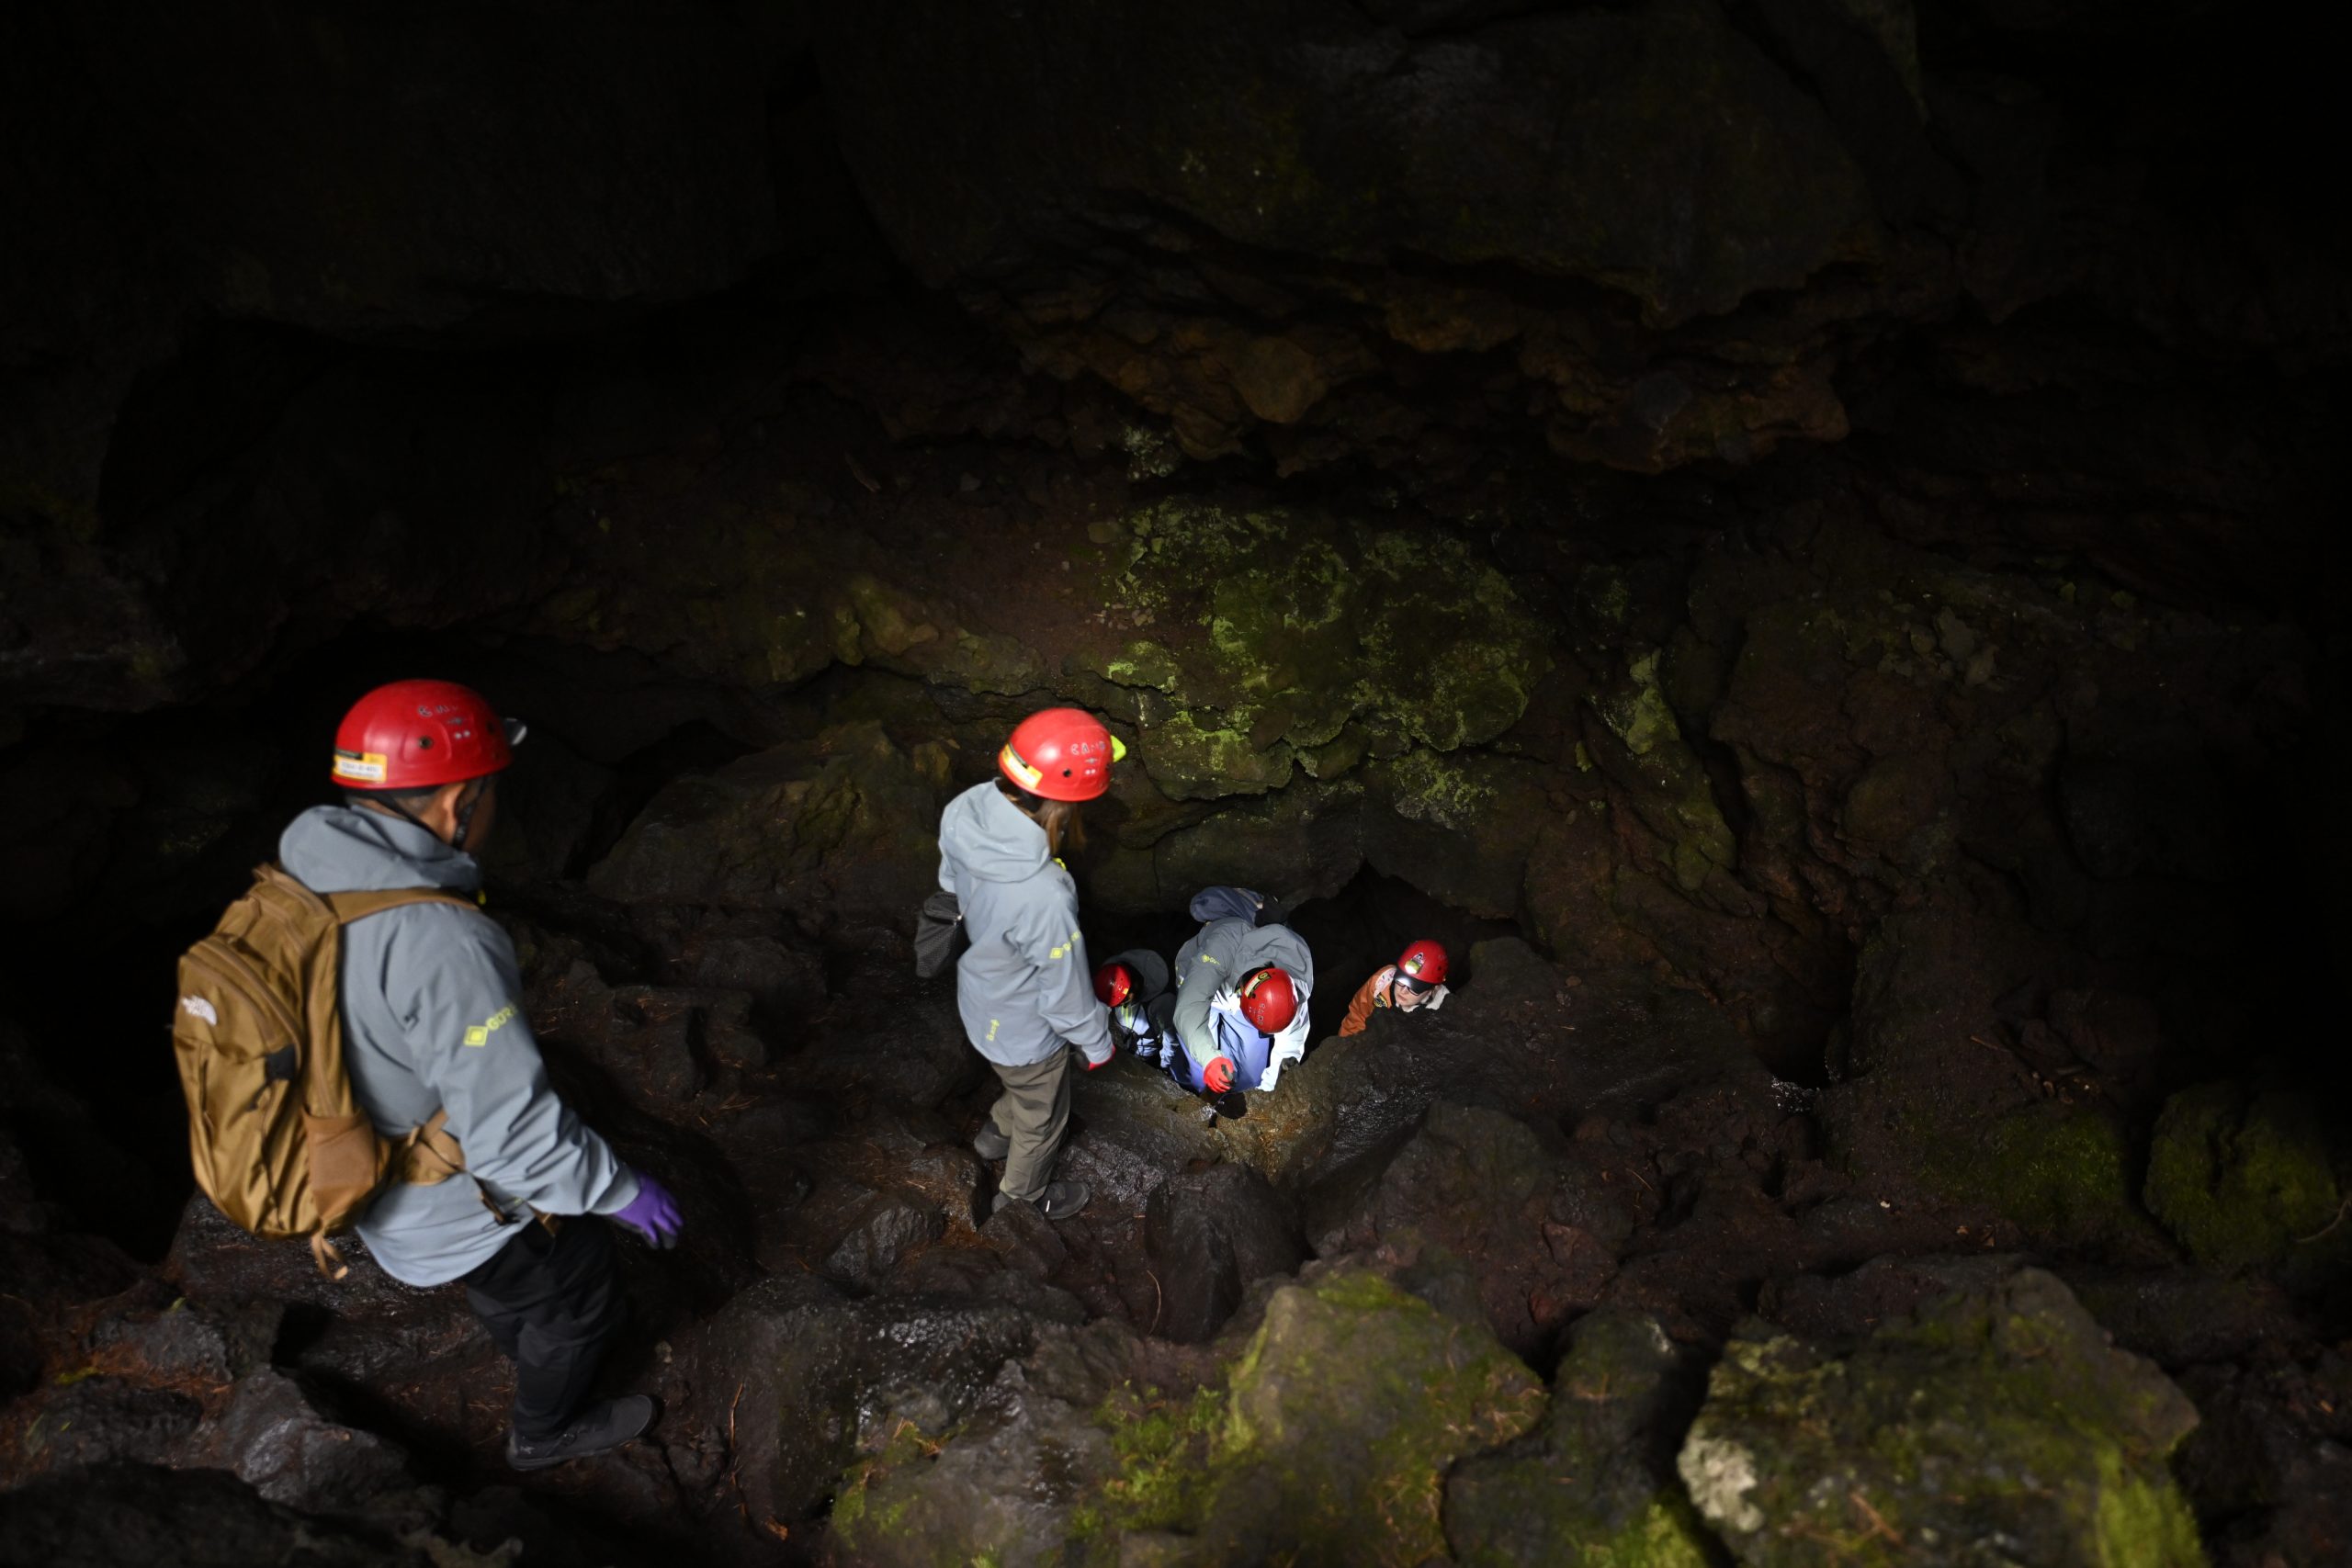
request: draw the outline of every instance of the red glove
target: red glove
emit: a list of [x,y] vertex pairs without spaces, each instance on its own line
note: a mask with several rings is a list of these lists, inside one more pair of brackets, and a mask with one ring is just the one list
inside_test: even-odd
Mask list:
[[1234,1064],[1229,1058],[1220,1055],[1212,1058],[1205,1067],[1204,1073],[1204,1087],[1212,1093],[1224,1094],[1232,1089],[1234,1078]]

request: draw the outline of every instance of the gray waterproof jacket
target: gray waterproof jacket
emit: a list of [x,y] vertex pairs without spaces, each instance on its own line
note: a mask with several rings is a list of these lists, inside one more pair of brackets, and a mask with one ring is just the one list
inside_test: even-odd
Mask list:
[[1066,1041],[1099,1066],[1113,1055],[1107,1010],[1095,997],[1080,924],[1075,884],[1065,867],[1047,854],[1045,832],[989,782],[973,786],[950,802],[942,817],[940,886],[958,898],[969,945],[957,963],[957,998],[961,1018],[974,1048],[991,1061],[1006,1066],[1033,1066],[1052,1056]]
[[1237,986],[1249,972],[1271,964],[1291,974],[1303,1006],[1314,985],[1313,960],[1306,942],[1288,927],[1278,924],[1256,926],[1251,917],[1230,916],[1211,920],[1178,951],[1173,979],[1178,990],[1173,1026],[1182,1049],[1197,1068],[1204,1068],[1211,1057],[1222,1054],[1212,1017],[1211,1000],[1221,988]]
[[[413,1286],[431,1286],[458,1278],[499,1251],[533,1211],[552,1214],[612,1213],[636,1198],[638,1179],[554,1093],[526,1017],[514,951],[505,932],[483,913],[440,904],[400,907],[356,921],[344,932],[340,987],[346,1066],[357,1101],[385,1136],[401,1135],[447,1108],[447,1128],[462,1148],[469,1174],[431,1186],[389,1185],[359,1217],[357,1234],[388,1273]],[[330,805],[299,816],[280,839],[280,861],[289,874],[318,893],[435,887],[469,895],[481,883],[478,863],[413,823],[371,811]]]

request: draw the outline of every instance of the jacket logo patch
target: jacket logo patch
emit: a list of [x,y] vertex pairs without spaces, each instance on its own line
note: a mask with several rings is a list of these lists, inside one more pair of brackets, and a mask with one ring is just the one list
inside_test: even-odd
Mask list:
[[469,1047],[485,1046],[491,1034],[516,1017],[517,1010],[515,1005],[510,1004],[492,1015],[481,1024],[466,1029],[463,1043]]
[[209,1025],[217,1026],[219,1022],[218,1013],[213,1005],[205,998],[189,995],[179,998],[179,1005],[182,1010]]

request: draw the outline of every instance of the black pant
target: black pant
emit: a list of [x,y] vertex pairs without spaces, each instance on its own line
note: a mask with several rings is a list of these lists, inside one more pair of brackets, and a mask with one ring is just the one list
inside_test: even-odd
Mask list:
[[554,1234],[536,1221],[520,1224],[516,1235],[495,1256],[463,1276],[471,1309],[517,1371],[512,1425],[525,1438],[542,1439],[558,1434],[578,1408],[626,1310],[618,1286],[614,1248],[606,1224],[592,1217],[566,1218]]

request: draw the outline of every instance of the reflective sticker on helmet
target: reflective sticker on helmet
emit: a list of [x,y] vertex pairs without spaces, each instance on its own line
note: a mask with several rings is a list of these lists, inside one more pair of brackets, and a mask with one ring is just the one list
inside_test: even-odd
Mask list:
[[1042,772],[1033,767],[1018,755],[1009,743],[1001,750],[1001,761],[1007,773],[1021,786],[1034,792],[1044,777]]
[[388,758],[385,754],[371,752],[362,753],[338,749],[333,769],[333,776],[356,782],[382,783],[387,775]]

